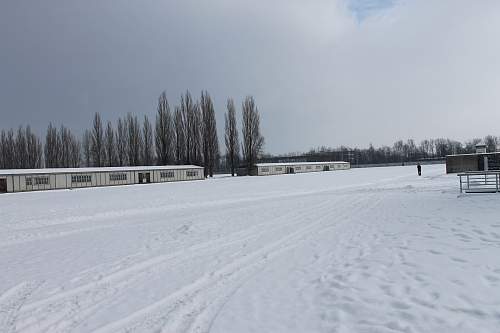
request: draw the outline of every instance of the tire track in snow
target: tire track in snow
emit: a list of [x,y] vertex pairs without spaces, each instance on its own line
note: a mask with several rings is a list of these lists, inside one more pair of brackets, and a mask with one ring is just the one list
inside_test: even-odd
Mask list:
[[[194,204],[178,204],[170,206],[131,208],[121,207],[117,210],[102,212],[90,215],[85,212],[85,215],[68,216],[54,223],[54,218],[40,219],[30,222],[34,225],[23,229],[14,229],[9,233],[0,238],[0,248],[32,241],[43,240],[68,236],[82,232],[90,232],[99,230],[124,226],[123,217],[133,222],[127,221],[127,224],[140,225],[133,219],[144,215],[144,209],[147,208],[149,214],[160,216],[169,213],[181,212],[188,209],[191,213],[197,215],[202,214],[208,208],[220,207],[221,210],[225,207],[246,204],[257,204],[264,201],[276,200],[319,194],[319,191],[310,191],[306,192],[280,193],[269,195],[260,195],[247,198],[243,198],[208,201]],[[60,231],[56,228],[69,228],[69,230]],[[117,220],[121,221],[118,223],[114,222]]]
[[[256,204],[267,201],[284,199],[297,198],[308,196],[335,194],[341,191],[352,190],[364,191],[366,186],[373,186],[383,184],[395,180],[392,178],[380,179],[373,182],[353,185],[341,186],[334,189],[330,189],[306,191],[287,193],[280,192],[269,195],[258,195],[248,198],[246,197],[233,199],[216,200],[192,204],[178,204],[164,207],[150,206],[138,208],[132,208],[120,207],[116,210],[98,213],[90,215],[86,211],[84,215],[68,216],[62,219],[57,219],[58,222],[54,223],[55,218],[39,219],[30,222],[31,226],[21,229],[17,227],[4,235],[0,235],[0,248],[34,241],[51,239],[64,237],[86,232],[91,232],[125,226],[121,219],[124,217],[133,220],[133,217],[141,217],[144,213],[144,209],[147,208],[149,214],[154,214],[163,215],[167,213],[182,211],[188,209],[193,213],[200,214],[208,208],[220,207],[221,208],[240,204]],[[136,222],[126,222],[129,224],[138,225]],[[58,230],[58,228],[66,228],[69,230]],[[118,223],[114,222],[117,220],[121,221]],[[405,175],[398,178],[405,178]]]
[[0,327],[4,333],[16,332],[16,323],[19,312],[22,307],[41,283],[29,282],[22,282],[0,295]]
[[[25,325],[20,327],[22,331],[67,331],[70,327],[75,327],[87,317],[107,304],[112,303],[117,296],[126,292],[129,287],[135,283],[145,282],[141,279],[147,280],[147,276],[153,271],[161,270],[165,266],[174,266],[201,256],[209,257],[225,248],[250,241],[270,232],[276,232],[285,227],[293,227],[290,218],[294,217],[305,218],[329,203],[322,202],[306,210],[302,210],[298,213],[292,210],[285,215],[275,219],[279,223],[264,222],[215,240],[208,241],[171,254],[156,256],[145,261],[134,264],[124,269],[112,273],[96,282],[92,282],[27,305],[23,310],[23,318],[31,318],[41,316],[50,308],[51,313],[50,317],[42,319],[36,321],[36,325],[32,325],[30,321],[26,321]],[[264,225],[270,226],[263,229]]]
[[336,226],[336,224],[323,224],[335,215],[335,220],[342,219],[348,215],[358,214],[360,210],[356,211],[349,208],[355,207],[361,199],[344,208],[340,215],[331,206],[328,201],[320,210],[317,206],[314,212],[320,215],[316,221],[289,234],[251,253],[237,259],[185,286],[168,296],[116,322],[109,324],[96,331],[100,333],[120,331],[151,331],[160,329],[164,332],[208,332],[214,318],[228,299],[239,287],[247,279],[257,272],[268,262],[279,255],[297,246],[304,240],[314,234]]
[[[181,324],[171,327],[171,325],[164,327],[162,332],[209,332],[212,325],[215,319],[230,298],[254,273],[258,273],[265,262],[256,263],[257,269],[252,271],[249,275],[241,277],[236,276],[234,285],[229,287],[224,283],[218,288],[212,288],[211,292],[203,291],[202,295],[196,295],[194,300],[191,301],[189,306],[185,306],[181,311],[182,316],[176,315],[181,318]],[[290,239],[290,244],[266,256],[266,259],[271,259],[278,256],[282,253],[295,248],[308,239],[315,236],[322,234],[328,229],[338,227],[337,223],[334,224],[328,223],[324,225],[323,221],[329,221],[332,216],[333,211],[330,204],[329,209],[318,210],[321,219],[310,227],[297,231],[296,237]],[[351,203],[351,205],[344,208],[340,215],[335,216],[335,220],[343,220],[346,216],[354,217],[375,206],[380,202],[379,197],[368,205],[361,208],[359,204],[367,199],[359,199]],[[355,206],[356,210],[352,209]],[[200,307],[199,303],[203,304]]]

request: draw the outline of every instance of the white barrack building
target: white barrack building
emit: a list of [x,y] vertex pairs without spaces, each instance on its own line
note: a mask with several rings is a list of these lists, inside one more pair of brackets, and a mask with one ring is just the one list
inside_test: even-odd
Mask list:
[[44,169],[28,169],[0,170],[0,193],[63,189],[71,189],[76,188],[139,184],[168,182],[192,180],[200,180],[204,179],[204,172],[203,167],[191,165],[180,165],[178,166],[150,166],[128,167],[72,168]]
[[259,176],[269,175],[290,174],[299,173],[316,172],[329,171],[342,170],[346,170],[350,169],[350,162],[287,162],[285,163],[260,163],[256,164],[256,174]]

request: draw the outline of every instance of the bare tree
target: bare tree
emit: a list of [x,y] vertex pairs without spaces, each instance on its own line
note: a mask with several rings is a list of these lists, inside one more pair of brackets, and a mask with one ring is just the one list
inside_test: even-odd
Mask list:
[[59,161],[58,163],[59,167],[66,167],[64,168],[73,167],[79,167],[81,158],[80,153],[80,144],[78,140],[68,127],[61,126],[58,137],[58,141],[60,148]]
[[395,142],[393,146],[393,151],[396,156],[398,156],[400,162],[404,162],[404,144],[403,140],[399,140]]
[[58,167],[68,167],[69,165],[70,142],[69,135],[69,130],[64,127],[62,124],[58,132],[58,133],[59,155],[57,163]]
[[264,143],[264,139],[260,132],[260,116],[253,97],[247,96],[243,103],[242,111],[243,121],[242,125],[243,147],[243,154],[247,168],[248,173],[250,174],[257,161],[258,157],[262,150]]
[[154,159],[153,140],[152,131],[152,127],[148,117],[145,114],[143,124],[143,130],[142,134],[143,140],[142,151],[141,149],[142,155],[142,161],[143,165],[149,166],[153,164]]
[[484,139],[484,144],[485,144],[487,148],[487,152],[495,152],[497,151],[498,139],[496,136],[491,135],[487,135]]
[[92,156],[91,147],[92,135],[90,131],[89,130],[85,130],[82,141],[82,147],[83,153],[84,165],[87,167],[91,166],[91,160]]
[[71,135],[70,145],[69,158],[69,167],[71,167],[76,168],[80,166],[81,160],[81,145],[78,139],[73,135]]
[[3,141],[7,139],[6,143],[2,143],[2,146],[6,145],[7,150],[9,156],[11,168],[12,167],[23,169],[28,168],[36,168],[41,166],[41,159],[42,149],[40,141],[31,130],[30,126],[24,127],[20,126],[17,131],[15,141],[13,141],[13,132],[7,134],[7,138],[3,132],[2,137],[6,138],[1,140]]
[[475,153],[476,151],[476,145],[480,143],[481,143],[482,140],[479,138],[476,138],[469,140],[465,142],[465,149],[467,153]]
[[5,150],[6,144],[6,134],[4,129],[2,129],[0,133],[0,169],[6,169],[7,167],[7,163],[5,154],[6,154]]
[[14,133],[13,129],[11,129],[7,132],[6,139],[6,160],[8,163],[8,168],[10,169],[15,168],[15,142]]
[[20,126],[16,133],[11,129],[6,133],[3,129],[0,135],[0,168],[17,168],[21,169],[32,168],[38,168],[42,167],[43,154],[45,153],[47,162],[46,167],[60,167],[61,155],[61,143],[57,133],[57,129],[50,124],[47,133],[47,143],[44,150],[41,141],[31,129],[29,125],[25,127]]
[[17,131],[14,154],[14,163],[15,167],[20,169],[25,168],[26,168],[28,158],[27,147],[25,132],[24,127],[20,126]]
[[118,122],[116,136],[116,144],[117,150],[116,148],[117,158],[117,163],[119,166],[123,166],[127,164],[127,127],[126,120],[122,121],[121,117],[120,119],[119,117]]
[[186,158],[186,128],[182,114],[182,111],[180,107],[176,107],[174,117],[174,121],[175,143],[175,158],[177,164],[183,164]]
[[104,137],[104,144],[105,160],[105,164],[109,167],[116,166],[116,153],[115,136],[113,127],[112,122],[108,121]]
[[91,139],[91,146],[92,162],[94,166],[100,167],[104,165],[104,133],[101,118],[99,113],[95,113],[93,122],[93,126],[91,134],[92,134]]
[[58,137],[58,141],[60,145],[59,163],[58,161],[59,167],[69,167],[73,165],[72,161],[73,155],[72,157],[73,142],[75,139],[69,129],[63,126],[61,126]]
[[415,160],[415,156],[417,155],[417,148],[413,139],[408,139],[405,145],[406,155],[407,160],[411,161]]
[[50,122],[46,133],[45,146],[44,154],[45,158],[45,167],[50,168],[55,168],[59,167],[60,157],[60,140],[57,129],[53,127]]
[[203,163],[202,142],[201,138],[202,130],[202,116],[200,107],[198,103],[195,103],[192,113],[193,117],[189,127],[188,127],[190,135],[192,139],[191,152],[192,160],[191,164],[200,165]]
[[200,162],[201,158],[200,145],[200,137],[201,121],[200,117],[199,106],[193,102],[191,95],[188,90],[184,95],[181,96],[181,110],[183,122],[185,129],[185,141],[186,153],[185,164],[194,164]]
[[420,149],[422,152],[423,156],[428,157],[432,157],[433,155],[433,141],[431,140],[426,139],[420,142]]
[[449,148],[448,150],[448,143],[446,139],[442,138],[438,138],[434,140],[436,153],[436,156],[441,157],[443,157],[447,155],[450,150]]
[[200,106],[202,117],[202,137],[203,159],[203,163],[206,178],[208,176],[213,177],[215,166],[216,166],[219,152],[215,113],[213,103],[210,96],[206,91],[201,94]]
[[172,158],[172,154],[174,137],[173,128],[172,117],[167,99],[165,91],[160,96],[158,102],[158,106],[156,118],[155,129],[155,143],[157,159],[157,163],[160,165],[167,165],[171,162]]
[[236,112],[234,102],[232,99],[228,99],[227,104],[227,112],[225,115],[225,136],[226,154],[227,162],[231,170],[231,175],[234,176],[235,174],[235,169],[239,159],[239,143],[237,127],[236,120]]
[[136,166],[140,165],[141,155],[142,141],[142,137],[140,128],[137,116],[133,116],[129,113],[127,116],[127,127],[128,125],[127,134],[127,149],[128,147],[127,153],[130,166]]
[[1,153],[0,161],[1,165],[0,166],[3,169],[12,169],[16,168],[15,158],[16,142],[13,129],[9,129],[8,131],[2,130],[0,137],[0,155]]
[[5,131],[3,128],[0,133],[0,169],[6,169],[5,150],[5,142],[6,136]]
[[202,120],[201,129],[202,159],[202,164],[204,168],[204,173],[205,179],[209,174],[210,152],[210,137],[208,132],[210,131],[209,126],[207,123],[209,121],[209,109],[213,107],[212,102],[210,97],[206,91],[202,91],[201,94],[200,107]]

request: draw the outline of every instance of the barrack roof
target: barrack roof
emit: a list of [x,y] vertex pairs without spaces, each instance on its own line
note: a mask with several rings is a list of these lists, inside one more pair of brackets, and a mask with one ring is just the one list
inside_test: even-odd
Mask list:
[[341,164],[345,164],[349,162],[339,161],[334,161],[336,162],[330,161],[332,162],[293,162],[273,163],[257,163],[256,166],[258,167],[279,166],[286,166],[305,165],[322,165]]
[[471,156],[488,155],[496,155],[500,154],[500,152],[487,152],[485,153],[472,153],[458,154],[454,154],[446,155],[446,157],[450,157],[465,156]]
[[203,167],[192,165],[169,165],[167,166],[144,166],[110,167],[99,167],[77,168],[58,168],[36,169],[10,169],[0,170],[0,175],[13,175],[36,174],[52,174],[87,173],[110,172],[144,171],[167,170],[199,169],[202,169]]

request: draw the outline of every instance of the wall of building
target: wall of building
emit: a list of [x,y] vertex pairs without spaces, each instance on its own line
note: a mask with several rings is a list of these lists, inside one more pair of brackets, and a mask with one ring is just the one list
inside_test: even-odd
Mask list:
[[150,174],[150,183],[172,182],[176,181],[199,180],[204,179],[203,168],[191,168],[187,169],[162,169],[134,171],[109,171],[81,173],[63,173],[18,174],[3,176],[7,181],[7,192],[21,192],[60,189],[66,189],[92,187],[126,185],[139,184],[141,179],[138,175],[148,173]]
[[261,176],[266,175],[274,175],[285,174],[286,172],[286,167],[284,166],[263,166],[261,167],[257,167],[257,175]]
[[454,173],[470,171],[479,171],[479,166],[478,159],[483,157],[480,155],[456,155],[452,156],[446,156],[446,173]]
[[333,163],[327,164],[323,163],[315,164],[306,163],[302,164],[300,162],[295,164],[285,164],[269,165],[257,166],[257,175],[261,176],[285,174],[290,173],[290,168],[293,168],[294,173],[298,173],[319,172],[324,171],[345,170],[350,169],[350,163],[346,162],[342,163]]

